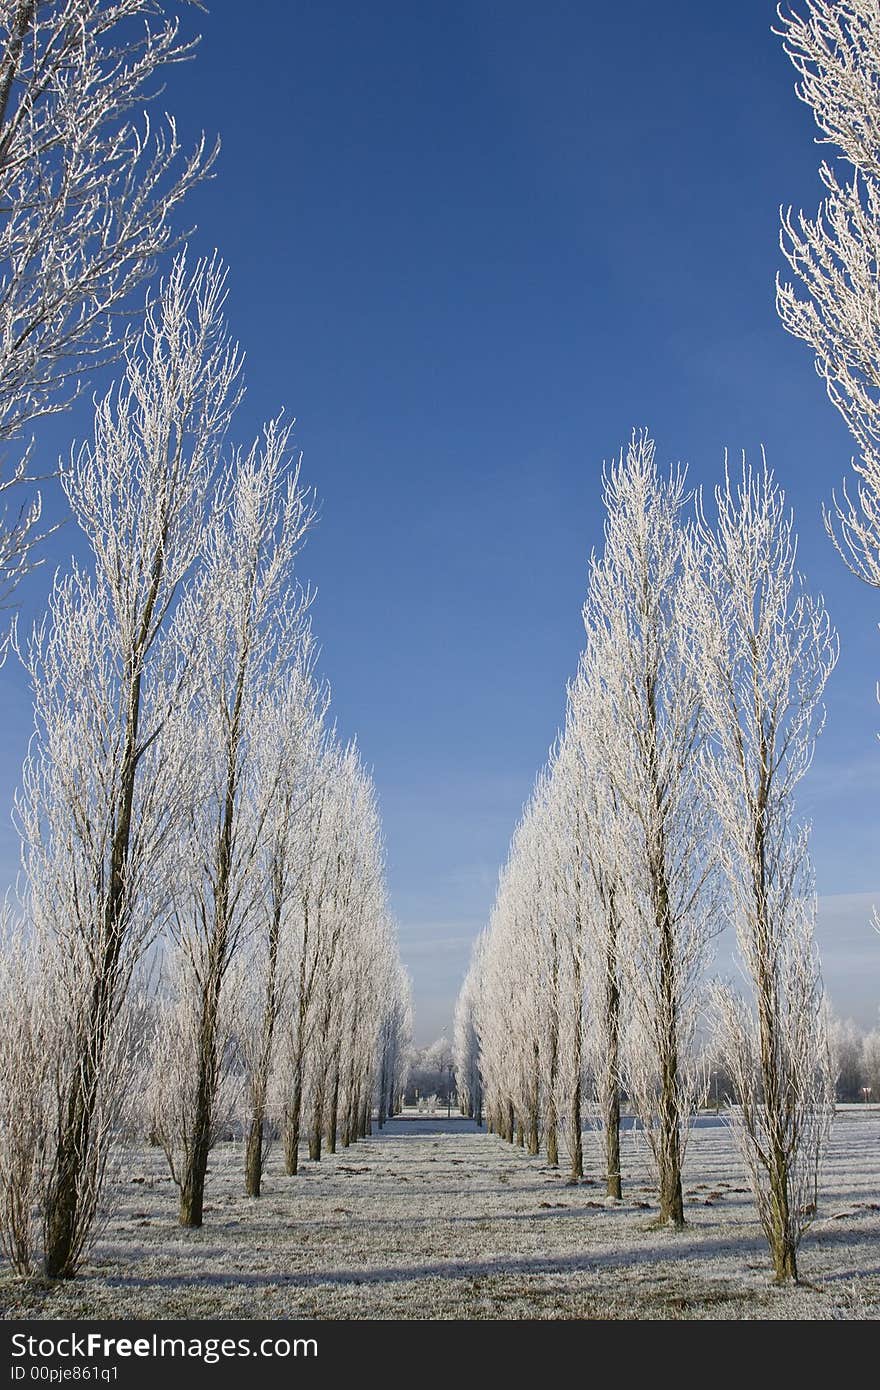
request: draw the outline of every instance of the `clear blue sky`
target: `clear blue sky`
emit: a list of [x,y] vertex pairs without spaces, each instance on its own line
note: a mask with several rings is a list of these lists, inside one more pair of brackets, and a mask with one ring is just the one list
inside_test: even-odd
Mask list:
[[[844,650],[829,692],[829,720],[801,806],[813,820],[826,978],[837,1010],[874,1024],[880,999],[880,940],[867,928],[868,904],[880,891],[876,677],[880,669],[877,596],[848,576],[822,534],[818,506],[849,466],[850,438],[823,394],[807,350],[780,329],[773,304],[779,203],[816,207],[820,194],[811,114],[793,96],[793,72],[770,29],[775,8],[762,0],[713,7],[693,0],[557,3],[343,3],[339,0],[272,1],[246,12],[238,0],[216,0],[184,20],[204,37],[196,61],[171,72],[163,100],[190,139],[203,127],[224,141],[216,178],[188,202],[196,250],[218,247],[231,266],[230,323],[247,351],[248,395],[236,429],[243,438],[282,404],[296,417],[305,474],[321,495],[322,521],[303,555],[303,572],[319,587],[314,619],[341,729],[357,733],[380,792],[403,955],[413,975],[418,1041],[446,1029],[473,938],[485,920],[512,827],[562,716],[564,685],[578,658],[587,555],[600,536],[600,466],[641,423],[653,429],[661,459],[687,459],[694,483],[716,480],[725,447],[756,455],[762,442],[798,514],[803,568],[828,599]],[[1,803],[8,804],[29,731],[24,682],[11,661],[0,674]],[[41,437],[46,456],[85,425],[71,417]],[[0,837],[2,868],[14,872],[15,838],[7,827]],[[31,579],[24,600],[29,612],[44,593],[47,574]],[[70,532],[54,540],[53,563],[70,553]]]

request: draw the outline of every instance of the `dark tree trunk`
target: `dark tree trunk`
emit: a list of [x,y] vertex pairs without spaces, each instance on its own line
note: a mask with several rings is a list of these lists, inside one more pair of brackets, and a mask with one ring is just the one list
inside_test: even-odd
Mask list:
[[44,1272],[49,1279],[70,1278],[75,1274],[79,1256],[83,1221],[88,1219],[88,1213],[82,1210],[81,1190],[98,1082],[98,1073],[93,1047],[86,1045],[79,1048],[83,1063],[75,1074],[69,1091],[64,1119],[59,1131],[54,1170],[46,1201]]
[[606,1194],[612,1198],[622,1199],[622,1181],[620,1157],[620,1102],[619,1093],[616,1088],[611,1097],[605,1119],[606,1175]]
[[324,1109],[323,1083],[316,1080],[316,1086],[313,1104],[312,1121],[308,1142],[309,1160],[317,1162],[321,1160],[322,1150],[323,1121]]
[[219,962],[223,957],[223,945],[212,954],[203,989],[197,1060],[197,1078],[193,1113],[191,1117],[190,1140],[184,1161],[180,1192],[179,1224],[188,1228],[199,1228],[203,1221],[204,1186],[212,1140],[213,1109],[218,1075],[217,1038],[216,1036],[221,982]]
[[[608,1196],[618,1199],[622,1198],[622,1181],[620,1155],[620,1106],[619,1073],[620,992],[617,974],[616,948],[617,932],[615,915],[611,936],[611,945],[605,971],[606,995],[605,999],[607,1054],[605,1058],[606,1074],[604,1090],[605,1112],[603,1116],[606,1156],[606,1191]],[[616,908],[612,899],[610,910],[616,914]]]
[[570,1177],[572,1181],[577,1181],[583,1177],[582,1105],[580,1070],[574,1085],[572,1097],[571,1130],[571,1156]]
[[[102,945],[93,961],[91,991],[83,1029],[78,1038],[78,1061],[59,1111],[64,1118],[59,1130],[53,1175],[46,1196],[44,1271],[48,1278],[71,1278],[76,1271],[85,1237],[93,1219],[98,1196],[94,1181],[88,1181],[89,1151],[93,1138],[92,1127],[105,1054],[112,1025],[125,996],[120,964],[125,935],[125,912],[128,899],[127,878],[138,754],[137,745],[141,699],[141,663],[162,570],[161,555],[153,559],[151,585],[134,658],[129,658],[123,756],[115,827],[110,848],[109,882],[102,917]],[[20,6],[19,19],[28,7]]]
[[537,1040],[533,1045],[533,1063],[534,1069],[528,1119],[528,1137],[527,1150],[530,1155],[537,1155],[540,1147],[539,1136],[539,1078],[540,1056]]
[[278,973],[278,955],[280,943],[282,900],[282,884],[277,879],[282,870],[276,865],[274,876],[274,902],[270,927],[265,999],[260,1050],[251,1089],[252,1111],[248,1135],[245,1160],[245,1184],[247,1196],[256,1198],[260,1197],[264,1158],[264,1131],[266,1102],[272,1058],[274,1031],[279,1008]]
[[677,998],[675,984],[674,943],[664,879],[660,910],[660,963],[663,1013],[661,1031],[660,1068],[661,1090],[659,1113],[659,1131],[660,1221],[681,1228],[684,1222],[678,1101],[678,1037]]
[[[6,43],[6,51],[0,71],[0,128],[5,124],[9,99],[19,70],[22,52],[27,35],[35,16],[36,0],[20,0]],[[0,168],[4,164],[7,152],[8,132],[0,141]]]
[[546,1148],[548,1165],[558,1167],[558,1122],[556,1096],[558,1071],[559,1032],[558,943],[555,927],[552,931],[552,945],[553,959],[551,983],[551,1012],[548,1043],[549,1049],[549,1063]]
[[340,1076],[338,1049],[335,1056],[326,1134],[328,1153],[336,1154],[337,1144],[338,1114],[339,1098]]
[[285,1170],[288,1175],[296,1175],[298,1171],[299,1149],[302,1103],[302,1087],[301,1062],[298,1062],[290,1103],[285,1111],[283,1140],[285,1160]]
[[247,1139],[245,1158],[245,1180],[246,1194],[253,1198],[259,1198],[261,1194],[261,1183],[263,1168],[263,1115],[255,1110],[250,1122]]

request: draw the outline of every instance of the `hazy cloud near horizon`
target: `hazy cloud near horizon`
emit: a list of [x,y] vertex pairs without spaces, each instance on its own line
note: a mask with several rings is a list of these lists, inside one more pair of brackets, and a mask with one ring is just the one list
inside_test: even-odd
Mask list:
[[[880,889],[873,893],[834,894],[819,896],[816,938],[822,962],[825,985],[833,1011],[838,1016],[852,1019],[865,1030],[880,1026],[880,934],[871,928],[873,905],[880,905]],[[470,930],[466,923],[438,922],[401,929],[401,954],[413,980],[414,1032],[416,1045],[426,1045],[442,1034],[450,1036],[456,998],[479,927]],[[736,964],[726,945],[721,945],[711,973],[738,975]]]
[[822,961],[825,986],[834,1012],[842,1017],[854,1019],[862,1028],[873,1028],[880,1025],[880,934],[872,928],[871,918],[874,905],[880,906],[880,889],[873,893],[821,895],[818,902],[817,943]]

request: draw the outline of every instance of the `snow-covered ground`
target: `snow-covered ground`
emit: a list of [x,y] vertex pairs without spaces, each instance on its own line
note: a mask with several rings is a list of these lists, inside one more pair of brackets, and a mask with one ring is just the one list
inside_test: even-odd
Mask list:
[[[380,1134],[285,1178],[277,1148],[271,1156],[262,1199],[253,1202],[242,1194],[240,1145],[221,1144],[212,1155],[204,1228],[192,1233],[176,1225],[176,1193],[158,1151],[143,1149],[130,1160],[114,1214],[80,1279],[46,1290],[0,1275],[0,1310],[5,1317],[467,1318],[574,1317],[625,1318],[855,1318],[880,1316],[880,1106],[840,1108],[824,1173],[818,1214],[801,1250],[802,1287],[785,1292],[771,1287],[767,1255],[729,1132],[715,1116],[702,1116],[691,1139],[686,1170],[687,1230],[679,1234],[651,1227],[657,1204],[631,1135],[625,1145],[625,1201],[607,1206],[598,1180],[568,1185],[565,1174],[459,1119],[410,1117],[394,1121]],[[588,1172],[599,1170],[598,1135],[585,1136]]]

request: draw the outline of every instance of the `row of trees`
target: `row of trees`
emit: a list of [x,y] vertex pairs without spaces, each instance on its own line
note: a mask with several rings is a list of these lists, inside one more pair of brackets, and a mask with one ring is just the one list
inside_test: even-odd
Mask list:
[[[148,1091],[150,1132],[163,1144],[180,1191],[180,1222],[201,1225],[208,1154],[223,1120],[224,1080],[236,1076],[248,1095],[247,1191],[259,1195],[267,1138],[282,1123],[289,1171],[295,1172],[301,1128],[318,1158],[323,1133],[349,1141],[366,1131],[377,1090],[381,1109],[397,1093],[407,1036],[408,999],[386,901],[380,825],[372,786],[356,752],[326,726],[327,694],[315,679],[308,592],[297,580],[297,557],[315,513],[289,445],[290,427],[272,420],[249,449],[220,455],[239,392],[240,358],[222,322],[225,272],[215,260],[189,270],[180,256],[147,313],[142,335],[126,352],[124,378],[98,404],[93,438],[62,467],[61,481],[92,561],[55,580],[46,616],[27,639],[14,635],[34,691],[35,729],[16,808],[23,846],[23,892],[8,922],[3,981],[2,1068],[13,1080],[2,1101],[0,1173],[4,1245],[19,1270],[41,1261],[50,1277],[73,1274],[92,1230],[127,1091]],[[159,978],[158,997],[150,1004],[144,964]]]
[[412,1048],[408,1060],[404,1103],[408,1105],[433,1097],[449,1107],[456,1089],[453,1046],[444,1034],[423,1048]]
[[877,1102],[880,1098],[880,1027],[864,1032],[852,1021],[834,1018],[829,1024],[829,1039],[838,1100],[842,1102]]
[[[203,145],[181,162],[173,122],[157,140],[130,115],[154,86],[156,72],[192,52],[158,0],[17,0],[0,8],[0,174],[6,211],[0,245],[0,435],[14,441],[30,420],[69,405],[90,369],[122,354],[122,376],[96,403],[92,437],[60,467],[60,482],[86,558],[55,578],[44,617],[29,634],[13,630],[13,643],[30,679],[36,721],[15,810],[23,848],[20,892],[4,911],[0,980],[0,1242],[17,1270],[72,1276],[94,1232],[114,1155],[139,1123],[164,1147],[180,1190],[180,1223],[201,1225],[208,1154],[235,1098],[247,1125],[245,1186],[257,1196],[270,1139],[283,1132],[289,1171],[295,1171],[301,1130],[318,1158],[323,1140],[350,1142],[368,1130],[374,1102],[382,1117],[399,1091],[409,1025],[408,992],[387,907],[380,826],[372,785],[354,746],[343,744],[327,722],[328,694],[315,677],[309,591],[298,579],[298,556],[316,515],[284,418],[271,419],[247,450],[226,446],[242,391],[241,356],[225,325],[226,272],[217,258],[191,266],[181,253],[133,329],[130,293],[173,241],[172,210],[214,160]],[[41,511],[36,501],[4,521],[0,561],[7,590],[28,567]],[[32,454],[26,444],[7,485],[22,483]]]
[[[621,1197],[620,1104],[626,1093],[657,1171],[661,1222],[683,1225],[682,1169],[691,1117],[705,1083],[697,1048],[698,1022],[708,1002],[720,1058],[739,1101],[731,1115],[779,1280],[797,1277],[797,1247],[815,1205],[815,1179],[833,1103],[819,968],[813,941],[815,906],[806,830],[794,820],[794,790],[808,769],[823,717],[822,694],[838,650],[822,601],[808,594],[795,571],[795,536],[782,494],[767,466],[726,473],[709,519],[698,496],[691,513],[682,470],[660,474],[650,438],[640,432],[604,475],[605,545],[592,559],[584,617],[587,643],[568,694],[565,726],[516,829],[488,927],[479,942],[458,1006],[457,1072],[474,1108],[484,1103],[490,1129],[558,1162],[560,1137],[566,1135],[573,1179],[582,1174],[581,1126],[587,1103],[604,1129],[607,1194]],[[712,939],[728,924],[735,930],[739,963],[750,988],[746,998],[724,983],[705,989]]]

